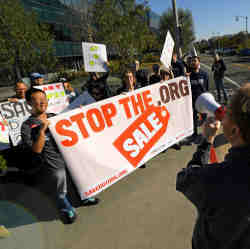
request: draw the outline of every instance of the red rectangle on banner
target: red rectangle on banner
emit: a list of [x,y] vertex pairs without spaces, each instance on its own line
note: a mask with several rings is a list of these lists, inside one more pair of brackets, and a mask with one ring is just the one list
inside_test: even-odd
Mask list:
[[159,107],[152,106],[145,111],[112,143],[120,153],[136,168],[140,162],[143,158],[148,152],[158,141],[163,135],[166,131],[170,115],[168,111],[165,106]]

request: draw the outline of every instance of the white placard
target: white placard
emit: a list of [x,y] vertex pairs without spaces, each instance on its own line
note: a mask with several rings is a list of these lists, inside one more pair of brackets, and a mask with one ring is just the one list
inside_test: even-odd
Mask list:
[[17,102],[4,102],[0,103],[0,111],[2,115],[3,119],[5,119],[8,123],[9,133],[13,146],[15,146],[21,143],[21,127],[23,122],[28,119],[29,115],[30,117],[31,108],[27,103],[25,100],[20,100]]
[[55,84],[50,84],[38,86],[34,86],[34,87],[42,90],[45,91],[48,101],[48,105],[47,112],[50,113],[56,113],[56,114],[61,112],[65,109],[66,109],[69,104],[69,102],[68,97],[67,97],[62,83],[53,83]]
[[169,68],[171,65],[172,57],[174,46],[175,44],[170,32],[168,31],[164,45],[161,56],[160,60],[166,68]]
[[82,45],[84,61],[85,71],[88,72],[107,72],[108,70],[106,63],[107,61],[107,55],[106,46],[102,44],[90,43],[83,42]]

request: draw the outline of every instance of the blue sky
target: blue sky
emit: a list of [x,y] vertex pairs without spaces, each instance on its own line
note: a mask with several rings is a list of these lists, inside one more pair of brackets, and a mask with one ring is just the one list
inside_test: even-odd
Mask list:
[[[248,30],[250,33],[250,0],[176,0],[177,7],[181,7],[185,9],[190,9],[192,12],[197,40],[204,38],[206,39],[215,35],[212,33],[216,33],[216,35],[231,34],[237,33],[244,30],[245,32],[245,18],[240,18],[236,23],[235,16],[248,16]],[[172,6],[172,0],[149,0],[149,5],[154,12],[161,14],[167,9]]]

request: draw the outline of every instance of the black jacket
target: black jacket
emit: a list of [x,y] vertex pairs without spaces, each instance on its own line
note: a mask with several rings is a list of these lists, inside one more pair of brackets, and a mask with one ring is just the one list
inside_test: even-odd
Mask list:
[[141,69],[137,71],[136,74],[135,73],[137,83],[141,85],[141,87],[144,87],[148,85],[149,83],[148,75],[148,71],[144,69]]
[[190,79],[192,95],[193,102],[203,93],[209,91],[209,78],[207,73],[200,69],[199,72],[196,72],[192,71],[190,75]]
[[182,62],[180,61],[173,62],[172,60],[171,67],[172,65],[172,70],[175,78],[180,76],[184,76],[184,66]]
[[154,74],[150,76],[149,83],[150,85],[155,83],[159,83],[161,80],[161,76],[157,74]]
[[246,249],[250,248],[250,161],[250,146],[234,148],[230,149],[223,163],[207,164],[209,158],[210,144],[204,141],[198,148],[192,159],[188,164],[187,167],[178,173],[177,178],[176,189],[184,194],[195,206],[198,212],[198,216],[193,233],[192,244],[192,249]]
[[91,92],[91,88],[97,87],[95,88],[101,88],[103,93],[102,99],[105,99],[111,97],[112,95],[111,91],[109,85],[108,87],[107,79],[109,75],[109,71],[106,73],[102,75],[104,76],[102,76],[96,80],[89,79],[86,83],[81,89],[83,91],[88,90],[86,91]]
[[213,63],[212,68],[213,73],[214,71],[214,77],[215,81],[217,79],[223,79],[224,77],[224,72],[226,71],[226,67],[224,61],[221,59],[217,60],[219,61]]

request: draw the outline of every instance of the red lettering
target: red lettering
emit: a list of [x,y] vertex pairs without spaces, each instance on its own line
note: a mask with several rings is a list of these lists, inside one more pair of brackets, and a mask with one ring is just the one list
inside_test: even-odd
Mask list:
[[83,137],[84,138],[88,138],[89,136],[89,134],[83,122],[84,115],[83,113],[79,113],[79,114],[74,115],[70,117],[70,118],[72,122],[76,122],[78,126],[78,127],[80,130]]
[[127,119],[130,119],[132,116],[130,109],[129,104],[128,104],[130,101],[129,97],[127,97],[119,100],[119,104],[123,105],[123,106]]
[[[101,113],[97,108],[92,109],[88,110],[86,115],[88,122],[90,126],[94,132],[99,132],[103,130],[104,130],[105,126],[105,123]],[[97,119],[95,120],[94,121],[94,116]],[[97,124],[96,122],[97,120]]]
[[[134,96],[131,96],[131,100],[135,115],[137,115],[141,112],[141,113],[144,112],[145,108],[144,107],[143,101],[141,96],[139,92],[136,96],[132,95]],[[140,112],[139,111],[138,109],[140,109]]]
[[112,117],[114,117],[117,113],[117,111],[115,105],[113,103],[109,103],[107,104],[106,104],[102,106],[101,107],[102,111],[108,127],[111,127],[113,125],[112,121]]
[[77,134],[73,131],[69,130],[63,128],[63,126],[70,127],[72,125],[70,121],[68,120],[61,120],[56,124],[55,128],[58,134],[62,135],[63,136],[67,136],[71,138],[71,140],[66,139],[66,140],[61,141],[61,144],[66,147],[69,147],[74,145],[78,142],[78,138]]
[[142,92],[143,99],[146,109],[147,109],[152,106],[154,105],[150,102],[152,102],[152,97],[148,95],[152,95],[151,94],[150,90],[145,90],[147,91]]

